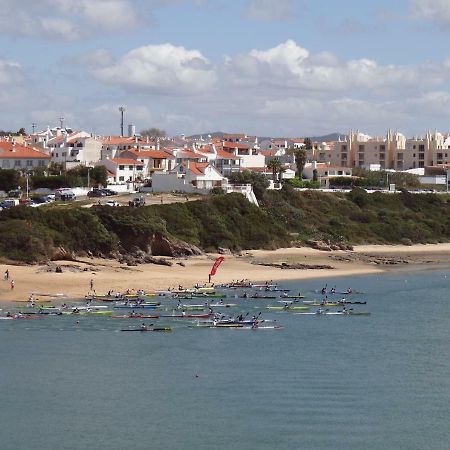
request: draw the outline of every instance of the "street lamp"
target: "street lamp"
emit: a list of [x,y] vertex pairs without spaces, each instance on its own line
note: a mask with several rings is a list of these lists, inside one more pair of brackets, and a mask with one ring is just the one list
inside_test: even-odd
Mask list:
[[90,170],[93,168],[89,167],[87,169],[87,188],[89,192],[90,186]]

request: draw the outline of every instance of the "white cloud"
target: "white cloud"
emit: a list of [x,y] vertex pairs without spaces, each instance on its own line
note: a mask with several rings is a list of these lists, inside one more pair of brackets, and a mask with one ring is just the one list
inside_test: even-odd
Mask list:
[[73,41],[100,31],[113,31],[118,29],[127,31],[139,25],[141,20],[130,0],[41,0],[37,2],[33,0],[23,0],[19,2],[12,0],[2,0],[2,6],[0,10],[0,18],[2,25],[0,32],[26,36],[35,36],[57,40]]
[[178,47],[171,44],[164,44],[160,45],[150,45],[132,50],[121,58],[113,63],[94,70],[94,75],[102,81],[128,89],[167,95],[184,94],[197,94],[208,91],[214,86],[216,79],[216,74],[206,58],[197,50],[188,50],[183,47]]
[[14,61],[2,59],[0,59],[0,86],[6,88],[20,84],[23,79],[23,72],[22,68],[20,64]]
[[435,22],[444,26],[450,26],[450,2],[447,0],[411,0],[411,12],[413,17],[417,19],[422,19],[431,21]]
[[293,14],[293,0],[250,0],[247,9],[247,13],[249,17],[256,20],[271,21],[280,21],[292,18]]
[[441,67],[412,67],[392,65],[379,65],[376,61],[365,58],[345,61],[328,52],[312,55],[305,49],[292,40],[288,41],[268,50],[252,50],[246,55],[239,55],[233,58],[228,57],[225,62],[226,67],[233,83],[238,86],[257,86],[262,84],[305,91],[320,91],[325,92],[366,89],[389,90],[399,89],[403,91],[408,89],[437,84],[442,81],[443,75],[440,71]]

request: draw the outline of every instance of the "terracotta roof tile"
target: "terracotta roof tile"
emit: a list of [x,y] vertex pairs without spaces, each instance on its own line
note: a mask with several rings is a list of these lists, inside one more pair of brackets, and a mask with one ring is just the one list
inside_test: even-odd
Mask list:
[[10,142],[0,142],[0,158],[5,159],[50,159],[50,156],[32,147],[26,146],[8,141]]

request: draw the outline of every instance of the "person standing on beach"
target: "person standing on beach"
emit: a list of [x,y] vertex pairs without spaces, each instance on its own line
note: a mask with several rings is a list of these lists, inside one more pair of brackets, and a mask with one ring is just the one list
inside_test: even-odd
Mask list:
[[6,269],[5,273],[4,271],[4,278],[5,280],[9,280],[9,269]]
[[90,281],[90,290],[92,291],[94,287],[94,281],[92,278]]
[[10,285],[12,291],[14,288],[15,284],[14,279],[13,281],[12,279]]

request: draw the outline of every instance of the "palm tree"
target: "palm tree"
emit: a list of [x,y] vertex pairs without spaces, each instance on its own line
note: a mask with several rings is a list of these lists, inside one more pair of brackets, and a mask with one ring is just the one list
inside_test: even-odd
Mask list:
[[273,180],[274,184],[277,180],[277,176],[278,172],[282,169],[282,165],[279,159],[277,158],[272,158],[267,164],[267,168],[272,170]]
[[301,181],[302,177],[302,173],[305,165],[306,164],[307,156],[306,150],[302,148],[303,149],[299,149],[294,153],[296,166],[296,175]]

